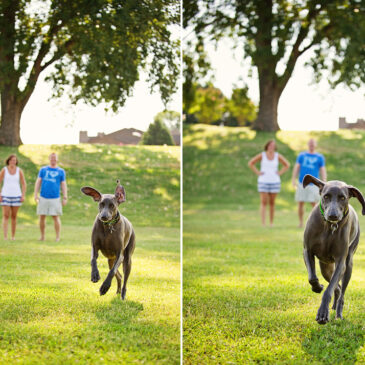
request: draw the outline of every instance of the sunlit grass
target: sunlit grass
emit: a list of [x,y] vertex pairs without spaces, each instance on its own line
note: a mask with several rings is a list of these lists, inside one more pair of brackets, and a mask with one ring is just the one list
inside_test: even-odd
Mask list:
[[[315,317],[322,297],[312,292],[307,281],[307,274],[302,257],[302,230],[297,228],[297,217],[291,212],[278,212],[274,228],[261,228],[258,212],[202,209],[184,216],[184,295],[184,364],[243,363],[352,363],[365,356],[363,332],[365,320],[364,312],[365,292],[365,247],[361,244],[355,256],[353,275],[345,297],[344,321],[335,321],[333,310],[330,323],[322,327],[316,323]],[[365,229],[364,221],[361,229]],[[322,284],[327,283],[321,278]]]
[[[18,148],[0,147],[0,159],[4,160],[11,153],[17,153],[28,183],[28,191],[25,202],[19,211],[16,241],[4,241],[0,231],[0,364],[22,363],[27,364],[62,364],[145,363],[178,364],[180,359],[180,212],[180,152],[178,147],[128,147],[93,145],[61,146],[47,146],[25,145]],[[97,204],[90,198],[81,194],[80,187],[84,185],[94,186],[103,193],[114,193],[117,178],[121,179],[127,194],[127,202],[120,206],[121,212],[134,224],[137,240],[136,249],[132,259],[132,270],[128,283],[126,300],[122,301],[116,293],[115,279],[107,295],[99,296],[99,288],[109,271],[107,261],[100,252],[98,263],[101,279],[96,285],[90,281],[91,228],[97,212]],[[33,194],[34,184],[39,168],[48,163],[48,156],[53,150],[59,154],[60,164],[66,171],[69,190],[69,203],[63,208],[61,242],[56,242],[52,219],[47,217],[46,240],[39,243],[38,219]]]
[[127,300],[123,302],[116,294],[116,281],[105,296],[100,297],[98,289],[108,272],[107,260],[101,255],[98,261],[101,278],[100,283],[94,284],[90,281],[90,227],[64,226],[62,241],[56,244],[51,231],[45,243],[37,241],[38,231],[37,227],[19,227],[16,242],[0,241],[0,265],[2,269],[2,275],[0,283],[0,359],[2,363],[11,363],[18,361],[29,363],[66,362],[99,363],[101,359],[120,362],[132,360],[137,363],[150,362],[179,363],[179,311],[180,291],[179,238],[178,229],[154,227],[150,228],[136,227],[137,245],[133,258],[132,271],[128,285]]
[[[184,364],[365,364],[365,341],[364,337],[365,319],[365,254],[364,237],[360,236],[360,243],[355,255],[353,274],[345,296],[344,321],[336,321],[332,310],[330,322],[324,326],[317,325],[315,318],[322,296],[311,292],[302,255],[303,230],[298,228],[297,206],[294,200],[294,191],[291,185],[291,171],[282,177],[282,190],[277,198],[275,224],[273,228],[261,226],[257,188],[257,177],[249,170],[247,163],[250,158],[260,152],[268,139],[276,138],[279,151],[294,165],[297,154],[306,148],[307,141],[311,136],[317,139],[319,151],[325,155],[329,180],[343,180],[357,187],[365,194],[365,131],[311,132],[246,133],[244,129],[212,127],[198,125],[185,129],[184,146],[184,197],[183,258]],[[365,217],[361,216],[361,205],[353,198],[350,202],[358,212],[362,232],[365,232]],[[310,211],[306,206],[306,218]],[[326,285],[321,276],[320,281]]]

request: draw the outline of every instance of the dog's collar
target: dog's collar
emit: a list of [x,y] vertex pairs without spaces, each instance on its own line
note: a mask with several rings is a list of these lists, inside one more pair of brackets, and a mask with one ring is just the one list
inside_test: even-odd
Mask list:
[[[332,234],[337,230],[339,221],[335,222],[328,220],[325,217],[324,212],[320,199],[319,205],[319,209],[322,216],[325,221],[331,224],[331,228]],[[348,214],[349,210],[348,205],[347,208],[341,220],[342,221]]]
[[118,211],[115,217],[108,221],[100,221],[102,222],[104,226],[109,226],[110,232],[111,233],[115,230],[114,227],[114,226],[120,219],[120,215],[119,211]]

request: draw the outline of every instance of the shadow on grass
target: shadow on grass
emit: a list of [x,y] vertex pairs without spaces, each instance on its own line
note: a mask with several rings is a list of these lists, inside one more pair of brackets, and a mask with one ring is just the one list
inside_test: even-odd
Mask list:
[[92,333],[103,341],[105,346],[109,349],[113,348],[115,352],[122,350],[132,353],[137,362],[145,363],[146,362],[157,363],[165,361],[171,364],[179,364],[179,346],[178,323],[172,325],[139,315],[144,309],[143,304],[135,301],[129,301],[127,298],[124,302],[118,296],[106,304],[95,313],[97,320],[91,329]]
[[95,315],[99,320],[110,324],[125,325],[130,323],[134,318],[138,316],[139,312],[143,311],[143,304],[138,302],[126,300],[122,301],[118,293],[118,296],[111,300],[108,304],[103,306],[102,309],[96,311]]
[[317,361],[330,364],[337,363],[342,363],[354,364],[357,359],[357,352],[364,344],[363,328],[361,324],[354,324],[346,320],[340,321],[336,321],[332,320],[329,324],[314,329],[310,332],[309,336],[305,338],[302,344],[303,349]]

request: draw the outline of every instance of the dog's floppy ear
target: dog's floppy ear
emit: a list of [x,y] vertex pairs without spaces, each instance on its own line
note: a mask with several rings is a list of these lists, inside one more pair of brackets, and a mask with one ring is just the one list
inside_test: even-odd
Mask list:
[[117,180],[117,186],[115,192],[115,196],[117,200],[118,204],[119,204],[126,201],[126,195],[124,187],[121,185],[120,184],[120,180]]
[[311,183],[312,183],[318,187],[319,187],[320,191],[322,190],[325,184],[326,183],[322,181],[309,174],[306,174],[303,179],[303,186],[304,188]]
[[85,195],[91,196],[94,200],[94,201],[99,202],[101,199],[101,194],[95,189],[91,187],[85,186],[87,187],[82,187],[81,190]]
[[365,215],[365,201],[363,196],[361,192],[356,188],[348,185],[347,187],[349,192],[350,197],[355,197],[358,199],[362,206],[362,215]]

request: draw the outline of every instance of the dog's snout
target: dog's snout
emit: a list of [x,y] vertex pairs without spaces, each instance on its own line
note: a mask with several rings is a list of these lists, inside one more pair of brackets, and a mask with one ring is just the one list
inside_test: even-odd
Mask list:
[[332,210],[332,212],[331,210],[328,214],[328,218],[326,218],[330,221],[335,221],[339,220],[339,215],[337,211]]
[[328,216],[329,220],[334,221],[338,220],[338,215],[334,214],[332,214]]
[[100,215],[100,219],[103,221],[107,221],[109,218],[108,214],[104,213],[101,213]]

